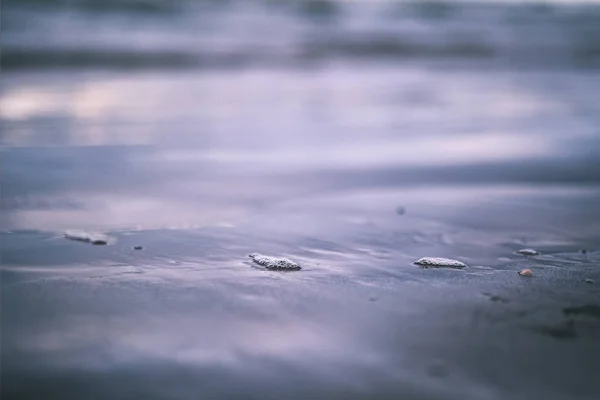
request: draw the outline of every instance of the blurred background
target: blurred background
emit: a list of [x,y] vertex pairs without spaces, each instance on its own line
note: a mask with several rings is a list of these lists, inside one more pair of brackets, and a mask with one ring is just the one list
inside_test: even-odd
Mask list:
[[[0,139],[1,191],[2,399],[305,399],[310,398],[526,400],[597,399],[600,325],[600,3],[595,1],[202,0],[3,0],[1,12]],[[304,270],[289,274],[264,271],[247,261],[249,252],[288,257],[301,264]],[[411,263],[424,255],[457,258],[470,266],[464,270],[420,269]],[[100,231],[112,237],[108,247],[65,240],[64,229]],[[527,258],[514,252],[528,246],[542,253]],[[522,279],[516,272],[527,267],[535,277]]]
[[510,2],[258,0],[249,1],[121,0],[5,0],[2,9],[2,73],[0,115],[5,164],[4,221],[10,228],[61,229],[71,225],[108,229],[222,222],[293,197],[364,187],[384,187],[424,183],[558,183],[598,182],[600,171],[600,94],[600,8],[595,2]]

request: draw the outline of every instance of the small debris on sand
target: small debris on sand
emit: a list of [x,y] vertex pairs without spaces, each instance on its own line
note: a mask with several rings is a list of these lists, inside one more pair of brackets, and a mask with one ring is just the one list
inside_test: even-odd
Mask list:
[[396,208],[396,214],[400,215],[404,215],[406,212],[406,211],[405,207],[401,206],[400,206]]
[[298,264],[286,258],[282,258],[267,256],[256,253],[249,254],[249,256],[255,263],[264,267],[271,270],[290,270],[288,271],[296,270],[300,270],[301,268]]
[[587,252],[587,250],[585,249],[581,249],[581,253],[584,254],[588,253]]
[[414,262],[414,264],[421,266],[423,268],[464,268],[468,266],[460,261],[455,260],[446,258],[432,257],[424,257]]
[[533,272],[529,269],[524,269],[520,271],[517,273],[521,276],[526,277],[531,277],[533,276]]
[[132,248],[135,250],[141,250],[144,248],[140,245],[137,245]]
[[507,303],[509,302],[509,300],[505,298],[500,296],[494,295],[490,293],[483,292],[482,294],[488,297],[492,302]]
[[537,251],[533,249],[525,248],[527,249],[521,249],[516,252],[519,254],[529,256],[539,255],[540,253]]
[[585,279],[585,282],[589,284],[593,284],[594,282],[594,280],[590,279]]
[[71,230],[65,232],[64,237],[71,240],[85,242],[90,243],[94,245],[104,245],[108,244],[108,238],[106,235],[99,233],[80,231]]

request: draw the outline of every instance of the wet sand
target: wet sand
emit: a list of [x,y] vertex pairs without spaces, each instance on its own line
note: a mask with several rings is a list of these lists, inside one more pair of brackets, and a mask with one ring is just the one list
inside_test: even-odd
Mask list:
[[[563,190],[543,189],[508,192],[524,215],[506,214],[502,193],[466,188],[440,211],[437,199],[422,190],[372,194],[368,202],[353,195],[287,205],[281,210],[255,215],[239,226],[177,230],[111,231],[115,243],[106,247],[70,241],[58,235],[33,231],[3,233],[2,301],[3,351],[3,398],[190,398],[201,392],[203,398],[347,398],[502,399],[506,398],[593,399],[600,388],[594,377],[600,368],[599,286],[584,280],[600,281],[600,252],[589,246],[584,254],[579,250],[592,237],[567,224],[585,217],[587,210],[577,206],[600,197],[597,190],[575,190],[567,197]],[[301,271],[268,271],[253,264],[247,255],[255,250],[291,258],[303,266]],[[411,263],[424,255],[447,256],[464,261],[469,266],[463,270],[423,269]],[[555,231],[540,228],[530,221],[559,221]],[[526,245],[542,252],[537,256],[525,256],[515,253]],[[398,216],[393,205],[402,197],[407,213]],[[530,279],[516,273],[525,266],[535,273]],[[543,195],[552,207],[540,209],[537,196]],[[477,207],[468,202],[477,196]],[[142,243],[141,252],[132,248]]]

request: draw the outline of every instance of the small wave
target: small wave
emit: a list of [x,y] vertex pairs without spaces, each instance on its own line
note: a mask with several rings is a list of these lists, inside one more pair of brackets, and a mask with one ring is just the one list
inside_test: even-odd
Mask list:
[[589,46],[579,48],[531,49],[508,49],[488,43],[467,42],[441,45],[413,43],[407,41],[391,39],[361,39],[355,40],[343,39],[308,43],[286,52],[243,50],[236,49],[228,52],[214,53],[195,53],[184,50],[163,50],[159,49],[147,51],[112,49],[105,50],[93,49],[65,49],[4,47],[0,61],[1,68],[5,70],[95,69],[122,70],[144,70],[151,69],[174,70],[207,68],[232,69],[256,66],[291,66],[302,67],[306,62],[325,61],[332,59],[392,60],[399,61],[422,60],[456,60],[471,61],[484,60],[512,66],[558,66],[593,67],[600,64],[600,48]]
[[73,9],[91,12],[112,12],[110,11],[123,12],[152,13],[169,13],[182,10],[188,6],[189,1],[185,0],[171,0],[167,1],[163,0],[4,0],[3,6],[13,8],[66,9]]
[[252,65],[298,65],[305,61],[324,60],[331,58],[365,58],[369,59],[386,58],[489,58],[494,56],[495,52],[494,48],[485,44],[469,43],[460,43],[443,46],[425,45],[387,38],[357,38],[312,42],[308,42],[287,52],[236,49],[219,53],[195,53],[186,49],[176,50],[166,50],[158,49],[146,51],[118,49],[50,48],[20,47],[16,46],[4,47],[0,61],[1,67],[6,70],[51,69],[86,69],[90,68],[132,70],[145,69],[228,68],[244,67]]
[[171,68],[192,67],[200,64],[198,58],[190,54],[175,52],[147,52],[114,50],[60,49],[12,48],[4,48],[0,62],[3,69],[28,69],[35,68],[39,69],[64,68],[83,68],[96,67],[126,69],[152,68]]
[[451,57],[470,58],[493,57],[497,51],[492,44],[481,42],[469,41],[439,44],[413,41],[393,36],[377,35],[364,35],[352,37],[346,36],[322,40],[316,40],[305,44],[303,48],[304,55],[310,57],[321,57],[335,55],[340,56],[363,57],[405,57],[409,58],[420,57]]
[[155,50],[149,51],[110,49],[66,49],[10,48],[4,47],[0,61],[2,69],[11,70],[44,69],[88,69],[88,68],[133,70],[142,69],[180,69],[210,67],[224,68],[245,66],[251,63],[267,59],[268,57],[250,53],[236,52],[217,54],[196,54],[182,50]]
[[425,0],[423,1],[418,1],[408,2],[402,6],[404,12],[407,11],[421,18],[426,19],[438,20],[450,18],[461,11],[461,6],[459,3],[447,1],[439,1]]

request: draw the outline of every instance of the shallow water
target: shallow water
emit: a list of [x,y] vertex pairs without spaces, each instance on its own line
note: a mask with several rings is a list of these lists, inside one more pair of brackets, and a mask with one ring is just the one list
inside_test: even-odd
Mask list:
[[[2,182],[1,357],[2,399],[227,398],[596,399],[600,389],[596,376],[600,368],[600,223],[600,77],[595,49],[600,13],[596,6],[431,3],[427,5],[280,2],[174,3],[102,2],[54,2],[52,6],[30,1],[3,7],[3,50],[0,106]],[[292,259],[303,267],[300,271],[267,271],[254,265],[247,255],[253,252]],[[107,247],[65,240],[64,231],[72,229],[103,233],[111,237]],[[421,269],[412,262],[422,257],[446,257],[469,265],[463,270]],[[525,247],[541,252],[536,257],[516,254]],[[534,271],[531,279],[517,275],[524,267]],[[44,23],[30,24],[38,15],[45,15]]]

